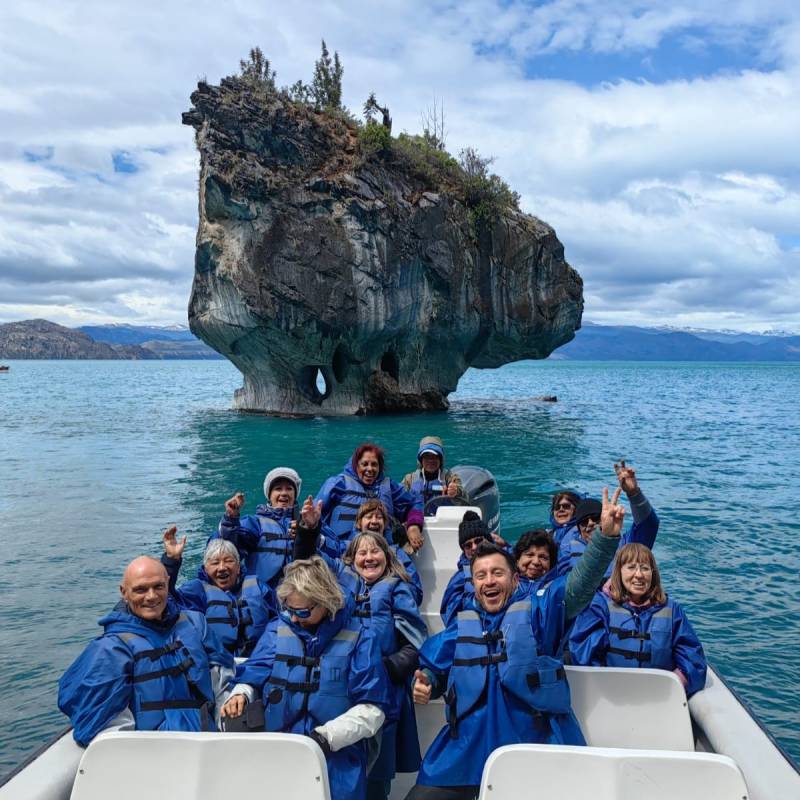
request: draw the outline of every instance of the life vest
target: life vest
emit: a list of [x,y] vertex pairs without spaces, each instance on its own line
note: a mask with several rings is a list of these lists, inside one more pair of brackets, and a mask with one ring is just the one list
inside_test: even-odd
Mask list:
[[203,586],[206,596],[206,623],[214,626],[214,631],[226,650],[240,657],[248,657],[269,622],[269,615],[258,580],[255,576],[249,576],[244,579],[237,595],[223,590],[213,584],[203,581]]
[[283,569],[292,559],[294,540],[289,532],[290,517],[287,515],[284,519],[285,524],[265,514],[256,514],[261,533],[257,546],[246,555],[245,562],[248,574],[254,575],[264,583],[274,583],[275,579],[279,577]]
[[474,596],[475,591],[472,578],[471,563],[470,561],[462,567],[462,573],[464,577],[463,592],[463,597]]
[[611,597],[605,597],[609,613],[608,632],[609,646],[606,652],[606,665],[616,667],[649,668],[674,669],[675,665],[672,652],[672,625],[673,611],[671,602],[651,613],[646,610],[641,615],[617,603]]
[[147,634],[128,632],[113,633],[126,645],[132,656],[132,673],[130,679],[133,686],[133,700],[132,709],[137,730],[174,730],[195,731],[216,730],[212,714],[214,698],[208,661],[197,622],[192,620],[192,615],[199,612],[183,611],[170,631],[165,635],[148,630]]
[[282,622],[278,625],[275,642],[276,649],[273,670],[264,688],[267,731],[305,734],[345,712],[352,706],[348,693],[348,676],[350,672],[350,662],[359,636],[360,626],[356,620],[352,620],[331,638],[321,655],[306,657],[304,644],[290,626]]
[[331,514],[329,526],[334,533],[340,538],[346,538],[351,532],[354,526],[358,509],[366,500],[376,498],[380,500],[384,505],[390,518],[395,514],[392,500],[391,479],[387,476],[369,486],[364,485],[346,472],[341,475],[344,485],[343,489]]
[[435,497],[443,497],[442,489],[447,487],[446,474],[440,471],[435,478],[427,481],[422,470],[418,470],[414,473],[414,477],[409,490],[412,494],[422,499],[423,506],[430,500]]
[[359,590],[355,597],[356,603],[356,608],[353,615],[364,627],[369,626],[380,647],[382,655],[390,655],[397,649],[394,623],[392,594],[400,579],[396,576],[386,576],[368,587],[362,578],[359,582]]
[[458,736],[458,722],[473,710],[481,701],[487,690],[489,670],[496,669],[502,689],[534,713],[567,713],[571,712],[570,695],[563,665],[559,659],[539,654],[539,647],[531,627],[531,599],[523,599],[512,603],[506,611],[499,627],[494,631],[485,631],[479,615],[474,609],[458,612],[458,628],[453,666],[450,671],[445,701],[447,705],[447,717],[452,738]]

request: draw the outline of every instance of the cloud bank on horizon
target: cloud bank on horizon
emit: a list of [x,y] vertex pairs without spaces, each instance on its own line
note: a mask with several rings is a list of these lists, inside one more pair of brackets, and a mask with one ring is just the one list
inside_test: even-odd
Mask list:
[[237,71],[239,59],[258,43],[277,69],[279,86],[310,78],[322,37],[344,64],[344,103],[357,113],[370,90],[391,107],[395,130],[420,131],[420,115],[434,100],[445,105],[448,150],[455,153],[468,144],[497,159],[493,168],[521,193],[523,208],[552,224],[585,282],[585,319],[608,324],[662,324],[754,330],[800,330],[800,8],[791,0],[677,0],[668,7],[655,0],[543,0],[466,0],[462,2],[296,2],[290,5],[176,0],[160,8],[86,0],[4,3],[0,25],[0,322],[40,316],[69,325],[111,321],[146,324],[184,323],[193,272],[198,162],[191,129],[179,123],[199,76],[213,81]]

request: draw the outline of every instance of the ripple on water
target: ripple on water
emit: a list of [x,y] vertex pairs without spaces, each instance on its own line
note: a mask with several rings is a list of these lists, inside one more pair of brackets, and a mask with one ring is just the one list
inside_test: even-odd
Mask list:
[[[0,743],[0,774],[66,722],[55,708],[56,679],[98,630],[96,620],[113,606],[124,562],[140,552],[158,553],[161,528],[175,522],[189,537],[184,577],[196,569],[207,534],[217,525],[224,501],[235,489],[246,492],[248,510],[263,499],[264,472],[280,463],[299,467],[305,492],[315,492],[327,476],[339,471],[356,443],[373,438],[386,448],[390,473],[398,478],[412,467],[419,438],[431,433],[444,437],[449,463],[476,463],[492,469],[500,486],[503,532],[513,539],[526,528],[546,524],[549,495],[566,486],[595,494],[614,481],[612,463],[622,457],[633,463],[662,520],[656,551],[668,591],[684,605],[713,662],[796,758],[800,758],[797,712],[800,562],[792,513],[797,504],[800,444],[795,403],[800,394],[800,369],[789,365],[740,365],[520,362],[495,371],[471,369],[462,379],[450,412],[386,418],[283,420],[235,414],[227,409],[241,376],[227,362],[19,362],[3,382],[0,421],[0,522],[6,560],[0,615],[0,653],[15,653],[14,663],[0,671]],[[531,399],[549,393],[559,397],[554,405]]]

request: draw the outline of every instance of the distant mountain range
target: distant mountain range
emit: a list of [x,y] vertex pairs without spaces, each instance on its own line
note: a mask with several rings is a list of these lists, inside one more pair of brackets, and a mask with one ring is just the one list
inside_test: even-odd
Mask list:
[[585,323],[572,341],[558,349],[551,355],[551,359],[574,360],[671,361],[711,361],[752,362],[759,361],[800,362],[800,336],[777,333],[742,333],[723,331],[690,331],[665,328],[650,328],[630,326],[607,326]]
[[222,357],[198,339],[185,327],[158,327],[123,325],[86,326],[75,330],[46,320],[37,319],[10,323],[0,324],[0,359],[96,359],[105,360],[218,359]]
[[[553,360],[598,360],[653,361],[800,362],[800,336],[780,332],[753,333],[626,326],[608,326],[585,323],[573,340],[550,355]],[[0,324],[0,359],[218,359],[222,357],[192,334],[186,326],[140,326],[124,324],[92,325],[72,329],[44,320]]]

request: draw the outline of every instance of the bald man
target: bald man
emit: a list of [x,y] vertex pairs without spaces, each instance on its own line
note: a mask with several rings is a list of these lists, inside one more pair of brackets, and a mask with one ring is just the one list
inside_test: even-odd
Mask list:
[[110,727],[144,730],[193,731],[216,730],[214,719],[215,700],[233,673],[233,657],[224,649],[199,612],[179,609],[169,596],[167,572],[158,560],[142,555],[127,566],[120,587],[121,599],[110,613],[98,621],[105,633],[91,642],[67,670],[59,682],[58,706],[72,721],[74,740],[84,747],[102,730]]

